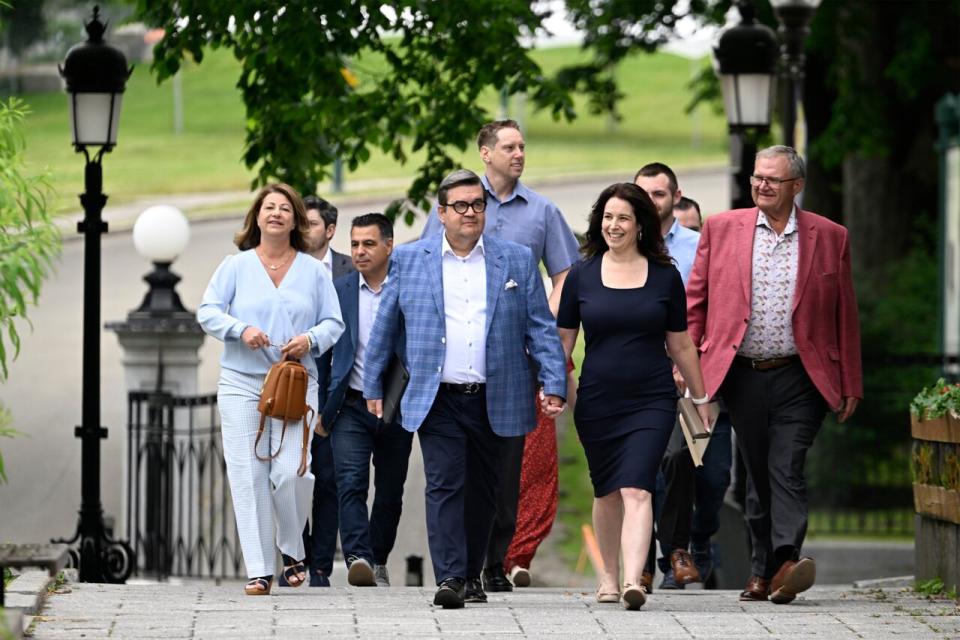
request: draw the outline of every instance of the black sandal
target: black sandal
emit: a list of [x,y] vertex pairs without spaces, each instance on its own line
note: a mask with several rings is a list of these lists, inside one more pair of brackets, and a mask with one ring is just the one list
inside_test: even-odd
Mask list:
[[252,578],[245,586],[245,594],[249,596],[262,596],[269,595],[271,590],[273,577],[272,575],[268,576]]
[[294,588],[302,586],[306,582],[307,578],[304,562],[295,560],[291,557],[285,554],[281,554],[284,566],[283,576],[289,586]]

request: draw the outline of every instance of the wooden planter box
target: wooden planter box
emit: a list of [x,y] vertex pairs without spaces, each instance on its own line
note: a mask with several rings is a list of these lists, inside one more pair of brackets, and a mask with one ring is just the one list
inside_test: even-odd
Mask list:
[[950,490],[937,486],[915,483],[913,487],[915,506],[915,511],[920,514],[956,524],[960,524],[960,492]]
[[[948,585],[960,588],[960,501],[960,491],[948,489],[942,486],[915,482],[913,488],[916,515],[915,548],[915,575],[918,580],[940,578]],[[921,447],[931,450],[927,454],[930,466],[926,479],[937,483],[956,463],[956,456],[960,455],[960,416],[949,415],[931,420],[920,420],[915,416],[911,416],[911,428],[915,452]]]
[[911,415],[911,429],[912,437],[919,440],[952,443],[960,443],[960,416],[948,415],[928,420],[920,420],[917,416]]

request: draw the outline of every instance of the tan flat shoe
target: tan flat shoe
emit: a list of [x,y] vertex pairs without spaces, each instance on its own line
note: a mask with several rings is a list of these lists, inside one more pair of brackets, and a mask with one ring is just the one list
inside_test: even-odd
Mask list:
[[645,592],[641,586],[629,584],[625,584],[622,596],[622,602],[625,609],[630,610],[638,610],[646,603],[646,596]]
[[598,603],[615,603],[619,602],[620,598],[620,594],[617,592],[604,592],[599,590],[596,593],[596,599]]

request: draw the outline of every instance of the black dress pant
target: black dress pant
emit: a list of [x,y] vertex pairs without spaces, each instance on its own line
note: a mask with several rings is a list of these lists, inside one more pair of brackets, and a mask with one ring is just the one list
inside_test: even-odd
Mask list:
[[719,390],[728,408],[737,437],[737,445],[747,469],[746,515],[752,546],[751,570],[753,574],[766,578],[772,577],[783,560],[797,557],[804,541],[807,527],[807,501],[804,468],[806,454],[821,426],[827,410],[826,403],[809,378],[799,360],[786,366],[766,371],[758,371],[736,358]]
[[516,529],[522,462],[525,443],[525,436],[503,438],[502,459],[499,464],[499,490],[494,522],[486,552],[484,567],[492,567],[496,565],[502,565]]
[[504,439],[493,432],[488,421],[485,393],[463,394],[441,388],[430,411],[417,433],[422,451],[426,483],[425,498],[428,542],[437,584],[448,578],[478,578],[483,566],[484,552],[488,544],[497,498],[499,465]]

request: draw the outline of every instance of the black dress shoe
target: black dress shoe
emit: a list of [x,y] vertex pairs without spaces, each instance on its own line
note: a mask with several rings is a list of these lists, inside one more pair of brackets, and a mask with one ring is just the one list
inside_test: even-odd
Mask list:
[[483,579],[483,588],[489,592],[512,592],[513,586],[509,581],[505,574],[502,564],[498,564],[484,569],[482,573]]
[[434,606],[439,606],[445,609],[464,608],[464,581],[459,578],[447,578],[441,582],[435,595],[434,602]]
[[465,602],[476,603],[485,603],[488,601],[487,596],[483,589],[481,581],[479,577],[468,578],[465,583],[465,593],[464,598]]

